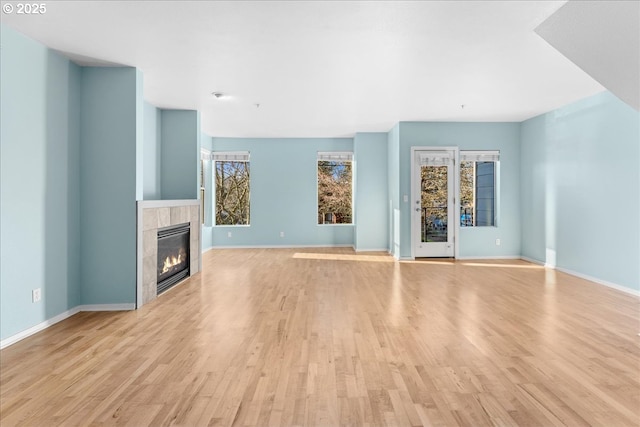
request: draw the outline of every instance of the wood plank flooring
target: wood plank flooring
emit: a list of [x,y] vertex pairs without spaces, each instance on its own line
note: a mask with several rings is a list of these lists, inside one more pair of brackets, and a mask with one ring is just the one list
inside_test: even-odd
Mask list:
[[82,313],[0,351],[0,425],[5,426],[146,425],[227,426],[361,425],[366,426],[480,426],[501,425],[542,426],[639,426],[640,420],[640,302],[636,297],[522,261],[464,261],[432,260],[398,263],[385,254],[356,254],[349,249],[213,250],[203,255],[203,271],[136,312]]

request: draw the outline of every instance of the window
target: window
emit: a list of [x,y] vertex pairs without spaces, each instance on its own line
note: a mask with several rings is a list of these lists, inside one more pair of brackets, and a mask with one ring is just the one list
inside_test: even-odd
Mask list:
[[497,214],[497,175],[499,160],[499,151],[460,151],[460,225],[464,227],[475,226],[495,226]]
[[352,196],[353,192],[352,179],[352,166],[353,154],[349,152],[319,152],[317,161],[318,183],[318,224],[352,224]]
[[212,155],[214,161],[215,173],[215,225],[250,225],[250,165],[248,152],[236,152],[232,153],[214,152]]

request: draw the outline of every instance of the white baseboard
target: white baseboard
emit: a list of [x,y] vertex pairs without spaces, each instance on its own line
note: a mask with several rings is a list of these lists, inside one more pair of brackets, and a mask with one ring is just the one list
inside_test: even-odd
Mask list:
[[555,266],[554,269],[561,272],[602,285],[622,292],[639,297],[640,297],[640,291],[600,279],[584,274],[580,273],[567,269]]
[[209,247],[203,250],[202,249],[202,254],[203,254],[213,249],[214,249],[213,245],[212,247]]
[[508,255],[504,256],[461,256],[454,258],[457,260],[507,260],[522,259],[522,257],[518,255]]
[[[3,340],[0,343],[0,349],[3,349],[21,340],[37,333],[47,328],[80,312],[103,311],[129,311],[135,309],[135,303],[122,303],[120,304],[94,304],[77,306]],[[462,257],[456,258],[461,260],[480,259],[521,259],[538,265],[542,265],[548,268],[552,268],[564,273],[608,287],[634,296],[640,297],[640,291],[623,286],[564,268],[551,266],[535,259],[523,256],[502,256],[498,257]],[[327,247],[353,247],[348,244],[346,245],[320,246],[261,246],[241,247],[237,246],[231,247],[212,247],[206,250],[217,249],[254,248],[284,248]],[[404,260],[412,260],[412,257],[403,257],[395,259]],[[387,248],[378,250],[389,252]]]
[[391,254],[388,248],[380,248],[356,249],[354,245],[350,244],[337,244],[335,245],[247,245],[225,246],[216,246],[210,247],[203,251],[203,253],[213,250],[222,249],[226,250],[227,249],[285,249],[308,248],[341,248],[350,247],[356,252],[385,252]]
[[[522,259],[521,255],[507,255],[503,256],[468,256],[446,257],[441,258],[448,258],[456,260],[507,260]],[[414,260],[417,258],[423,258],[421,257],[396,257],[396,259],[404,261],[410,260]],[[425,258],[431,258],[430,256]],[[440,258],[438,257],[432,257],[435,258]]]
[[214,246],[209,249],[274,249],[281,249],[308,248],[339,248],[348,247],[353,248],[353,244],[338,244],[334,245],[246,245],[224,246]]
[[635,296],[640,297],[640,291],[624,286],[610,282],[588,275],[564,268],[548,263],[543,262],[539,260],[523,256],[522,255],[521,259],[535,264],[544,266],[545,268],[554,269],[561,272],[586,280]]
[[[522,257],[518,255],[508,256],[460,256],[452,258],[453,257],[442,257],[442,259],[451,259],[464,261],[473,260],[511,260],[522,259]],[[409,257],[401,257],[398,259],[404,261],[409,260],[415,260],[415,258]],[[440,257],[425,257],[428,258],[432,258],[436,259]],[[416,258],[422,258],[421,256]]]
[[72,309],[64,312],[34,326],[18,333],[1,341],[0,342],[0,349],[7,347],[17,342],[51,326],[76,314],[80,311],[79,307],[75,307]]
[[77,306],[40,323],[5,339],[0,342],[0,349],[3,349],[43,330],[80,312],[101,311],[129,311],[135,309],[135,304],[131,303],[125,303],[121,304],[106,304],[84,305]]
[[79,311],[89,312],[98,311],[128,311],[135,310],[135,303],[121,303],[119,304],[97,304],[83,305],[79,306]]
[[523,256],[519,257],[523,260],[534,264],[543,266],[551,268],[543,262],[539,260],[536,259]]

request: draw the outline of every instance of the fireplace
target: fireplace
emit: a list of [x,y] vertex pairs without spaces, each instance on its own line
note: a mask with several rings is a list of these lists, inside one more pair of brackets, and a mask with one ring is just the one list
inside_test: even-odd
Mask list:
[[[169,286],[196,274],[201,270],[200,249],[201,224],[199,200],[140,200],[136,202],[137,210],[137,256],[136,307],[139,308],[155,299],[159,293],[158,281],[163,282],[171,273],[175,273],[178,269],[174,265],[169,272],[161,273],[164,269],[164,263],[169,255],[170,264],[172,260],[171,254],[167,254],[164,247],[159,249],[159,245],[164,246],[164,238],[162,244],[158,238],[158,230],[162,236],[171,235],[177,229],[189,227],[189,235],[184,229],[179,244],[183,245],[183,253],[188,254],[180,256],[180,264],[189,268],[181,270],[184,277],[173,277],[171,282],[161,283],[160,290],[166,290],[164,285]],[[176,260],[180,254],[180,250],[174,251]],[[162,260],[160,267],[157,260]],[[173,247],[174,243],[166,246]]]
[[190,259],[189,261],[190,243],[190,223],[184,223],[158,229],[157,234],[157,295],[167,290],[189,275]]

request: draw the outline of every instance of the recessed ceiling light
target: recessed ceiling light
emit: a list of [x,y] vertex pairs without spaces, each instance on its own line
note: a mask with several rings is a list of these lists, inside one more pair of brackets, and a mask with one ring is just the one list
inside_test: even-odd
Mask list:
[[226,95],[220,92],[212,92],[212,94],[216,99],[220,99],[225,97]]

